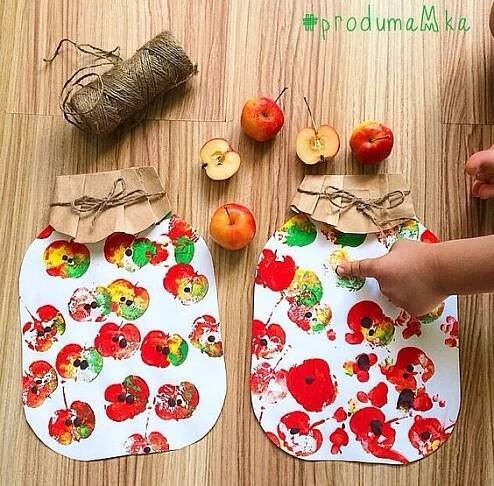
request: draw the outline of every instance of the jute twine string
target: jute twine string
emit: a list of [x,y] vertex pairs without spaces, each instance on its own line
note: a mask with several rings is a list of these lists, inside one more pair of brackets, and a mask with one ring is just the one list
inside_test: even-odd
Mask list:
[[[108,133],[124,123],[133,120],[137,123],[144,117],[146,108],[152,100],[185,82],[197,72],[197,66],[193,65],[187,55],[177,43],[170,32],[163,32],[142,46],[133,56],[126,60],[121,60],[119,47],[107,51],[89,44],[79,44],[69,39],[61,39],[53,55],[43,61],[50,63],[59,55],[64,44],[68,43],[80,51],[94,57],[97,61],[75,71],[64,83],[60,97],[60,105],[66,120],[82,130],[99,135]],[[112,66],[100,75],[96,70],[105,66]]]
[[127,206],[141,201],[164,196],[166,193],[162,191],[151,193],[145,191],[141,189],[137,189],[127,192],[126,184],[124,178],[119,178],[113,182],[113,186],[106,197],[98,198],[85,195],[78,198],[72,201],[66,202],[52,202],[51,206],[71,207],[76,212],[81,215],[95,212],[92,222],[93,225],[100,214],[108,209],[120,206]]
[[381,235],[384,236],[384,231],[383,224],[395,221],[399,221],[403,218],[397,218],[383,221],[378,218],[375,212],[385,209],[392,209],[398,207],[405,201],[405,197],[410,194],[410,191],[394,190],[376,198],[371,198],[365,199],[357,196],[349,191],[330,185],[324,187],[322,191],[318,192],[299,189],[300,192],[313,195],[317,195],[320,197],[327,198],[331,204],[340,209],[346,210],[352,207],[365,216],[379,229]]

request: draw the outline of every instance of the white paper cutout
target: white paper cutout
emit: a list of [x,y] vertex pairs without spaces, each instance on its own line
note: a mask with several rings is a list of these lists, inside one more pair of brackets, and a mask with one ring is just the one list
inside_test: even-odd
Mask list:
[[20,273],[20,313],[21,317],[24,409],[27,421],[35,433],[48,447],[65,456],[81,460],[93,460],[135,453],[158,452],[179,449],[199,440],[213,427],[221,411],[226,391],[226,376],[219,322],[215,277],[212,261],[206,244],[189,225],[175,215],[135,237],[115,233],[102,242],[80,246],[69,242],[70,238],[47,227],[27,250]]
[[457,304],[456,297],[450,297],[433,314],[416,319],[391,304],[381,293],[375,279],[339,279],[334,270],[343,259],[360,259],[381,256],[387,252],[386,246],[400,238],[417,239],[432,243],[438,239],[414,219],[388,232],[384,236],[343,234],[324,224],[314,223],[301,213],[290,219],[267,243],[259,259],[256,275],[252,332],[251,395],[254,413],[270,440],[287,453],[304,460],[339,460],[381,463],[402,464],[418,460],[436,450],[447,440],[456,421],[460,404]]

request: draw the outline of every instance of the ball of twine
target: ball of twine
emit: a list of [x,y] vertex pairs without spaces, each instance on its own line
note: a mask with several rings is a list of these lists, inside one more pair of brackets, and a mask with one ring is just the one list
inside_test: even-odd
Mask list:
[[[70,43],[80,51],[92,55],[97,61],[74,72],[66,81],[61,92],[60,103],[65,119],[82,130],[98,135],[108,134],[123,124],[133,121],[135,125],[144,118],[146,106],[157,97],[178,86],[186,81],[197,72],[197,66],[192,64],[189,58],[170,32],[164,31],[138,49],[133,56],[123,61],[118,47],[109,52],[89,44],[78,44],[69,39],[62,39],[52,57],[43,61],[50,63],[57,57],[65,43]],[[103,66],[112,66],[107,71],[100,74],[94,70]]]

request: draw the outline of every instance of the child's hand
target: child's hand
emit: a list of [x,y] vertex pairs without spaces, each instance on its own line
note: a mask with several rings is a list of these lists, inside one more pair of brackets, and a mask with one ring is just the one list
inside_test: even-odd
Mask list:
[[483,199],[494,198],[494,144],[490,149],[478,152],[472,155],[467,161],[465,167],[465,173],[469,175],[473,178],[472,193],[473,196]]
[[382,257],[352,262],[347,262],[338,266],[336,271],[339,276],[352,276],[373,277],[378,281],[381,291],[393,304],[404,309],[414,316],[420,316],[426,314],[443,301],[447,297],[441,289],[433,250],[435,245],[407,240],[399,240],[392,247],[389,253]]

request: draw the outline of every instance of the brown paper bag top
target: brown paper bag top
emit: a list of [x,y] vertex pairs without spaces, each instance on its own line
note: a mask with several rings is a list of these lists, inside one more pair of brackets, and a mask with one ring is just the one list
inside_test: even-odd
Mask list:
[[[415,213],[411,196],[403,177],[399,174],[378,174],[374,175],[306,175],[299,187],[291,205],[293,211],[306,214],[314,220],[328,224],[345,233],[370,233],[388,229],[415,217]],[[349,192],[353,197],[335,197],[337,189]],[[383,200],[378,200],[387,195]]]
[[[64,176],[57,176],[49,220],[50,225],[56,230],[72,237],[78,242],[85,243],[93,243],[101,240],[114,232],[123,232],[131,234],[136,234],[157,223],[170,211],[170,204],[157,173],[153,167],[147,166],[104,172]],[[124,180],[127,193],[139,189],[150,195],[158,193],[164,193],[157,196],[149,197],[135,202],[105,209],[99,212],[80,213],[70,206],[53,205],[70,203],[84,196],[88,196],[99,199],[107,198],[119,178]]]

